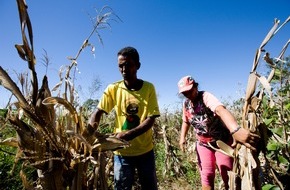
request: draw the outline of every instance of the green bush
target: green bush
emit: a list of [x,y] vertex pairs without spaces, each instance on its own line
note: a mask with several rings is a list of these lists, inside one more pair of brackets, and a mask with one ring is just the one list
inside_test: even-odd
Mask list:
[[[1,189],[6,190],[14,190],[21,189],[22,185],[22,183],[20,178],[19,173],[21,167],[20,164],[16,164],[15,168],[14,165],[14,160],[15,156],[13,154],[15,153],[15,149],[7,147],[1,146],[0,147],[0,185]],[[14,167],[14,171],[12,173],[12,171]]]

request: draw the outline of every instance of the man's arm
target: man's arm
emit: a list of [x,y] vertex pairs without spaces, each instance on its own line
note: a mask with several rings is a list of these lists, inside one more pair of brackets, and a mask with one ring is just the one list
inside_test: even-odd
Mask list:
[[95,130],[97,130],[100,120],[104,112],[105,114],[106,112],[102,110],[97,108],[92,114],[89,121],[89,124],[88,128],[89,132],[93,132],[93,134]]
[[150,129],[153,125],[155,121],[156,116],[150,116],[152,117],[147,117],[140,125],[130,130],[126,131],[124,131],[117,133],[116,137],[119,138],[123,139],[127,141],[131,140],[141,135]]

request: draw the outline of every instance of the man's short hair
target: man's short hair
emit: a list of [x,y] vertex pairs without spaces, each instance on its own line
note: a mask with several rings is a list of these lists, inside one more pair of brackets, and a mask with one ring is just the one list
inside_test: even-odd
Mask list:
[[139,63],[138,68],[140,67],[139,54],[137,50],[138,49],[136,49],[132,47],[128,46],[129,47],[125,47],[120,50],[117,55],[119,56],[120,55],[128,57],[126,56],[128,56],[132,58],[138,65]]

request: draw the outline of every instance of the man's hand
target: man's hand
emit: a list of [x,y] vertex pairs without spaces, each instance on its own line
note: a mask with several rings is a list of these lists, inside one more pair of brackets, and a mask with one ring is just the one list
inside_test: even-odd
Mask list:
[[121,131],[123,132],[119,132],[115,134],[116,137],[127,141],[132,140],[130,137],[130,134],[129,136],[127,131]]

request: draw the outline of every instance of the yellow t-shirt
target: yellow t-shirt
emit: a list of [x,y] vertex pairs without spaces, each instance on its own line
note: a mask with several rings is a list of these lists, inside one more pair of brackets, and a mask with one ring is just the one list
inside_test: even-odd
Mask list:
[[[131,129],[137,126],[144,121],[147,117],[154,116],[159,116],[160,114],[155,90],[154,85],[147,81],[143,81],[143,85],[141,89],[137,91],[128,90],[122,80],[109,85],[106,89],[98,105],[98,108],[108,113],[114,108],[116,115],[115,127],[114,132],[119,132]],[[127,148],[121,149],[114,152],[116,154],[126,156],[135,156],[143,154],[149,151],[153,148],[153,144],[152,129],[149,129],[148,131],[130,141],[131,146]]]

